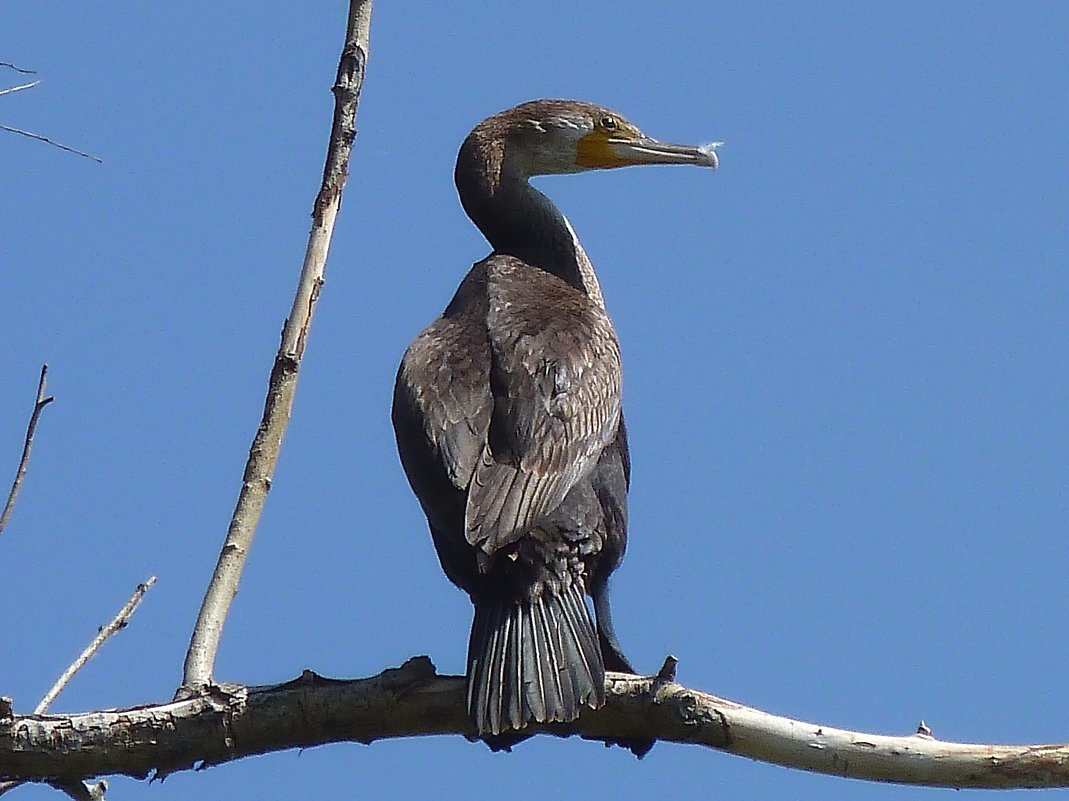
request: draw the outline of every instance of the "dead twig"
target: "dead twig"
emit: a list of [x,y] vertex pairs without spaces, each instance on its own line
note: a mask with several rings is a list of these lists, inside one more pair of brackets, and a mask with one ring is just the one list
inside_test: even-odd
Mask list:
[[98,163],[103,163],[103,159],[95,155],[63,144],[43,135],[1,124],[0,125],[0,130],[28,137],[48,144],[60,149],[92,160]]
[[186,656],[180,697],[200,691],[212,683],[214,663],[228,610],[237,590],[240,577],[266,500],[293,405],[299,369],[316,303],[323,281],[325,263],[347,173],[352,143],[355,136],[355,117],[367,59],[372,0],[350,0],[346,39],[334,85],[335,107],[322,184],[313,207],[313,223],[292,309],[283,329],[282,339],[270,377],[262,420],[253,441],[245,468],[242,486],[219,559],[204,598]]
[[14,93],[20,91],[32,88],[40,84],[41,80],[37,80],[30,83],[25,84],[0,90],[0,96]]
[[132,615],[149,589],[155,584],[157,577],[152,575],[148,580],[138,585],[131,597],[110,622],[99,630],[97,635],[81,654],[67,669],[36,707],[33,714],[38,715],[44,713],[77,672],[91,659],[109,638],[127,625]]
[[0,534],[2,534],[10,517],[27,471],[34,437],[39,418],[44,408],[55,399],[51,396],[45,396],[48,367],[46,363],[41,369],[36,399],[33,411],[30,418],[19,465],[8,497],[0,517]]
[[24,68],[22,68],[12,63],[6,62],[0,62],[0,67],[8,68],[16,72],[23,74],[36,74],[36,70]]
[[[92,154],[63,144],[46,136],[11,126],[0,124],[0,130],[31,138],[45,143],[60,149],[95,161],[103,164],[102,158]],[[40,80],[0,90],[0,96],[14,93],[20,91],[30,89],[40,84]],[[25,70],[8,63],[0,63],[0,66],[5,66],[24,74],[33,74],[34,70]]]
[[[133,594],[110,622],[99,629],[98,634],[86,648],[61,676],[34,709],[32,715],[43,715],[51,704],[67,685],[73,677],[97,652],[110,637],[126,626],[139,605],[144,596],[157,580],[157,576],[151,576],[148,580],[138,585]],[[76,799],[91,799],[95,801],[103,800],[107,786],[106,782],[101,781],[91,786],[81,782],[54,786]],[[18,786],[23,782],[15,780],[0,782],[0,796]]]

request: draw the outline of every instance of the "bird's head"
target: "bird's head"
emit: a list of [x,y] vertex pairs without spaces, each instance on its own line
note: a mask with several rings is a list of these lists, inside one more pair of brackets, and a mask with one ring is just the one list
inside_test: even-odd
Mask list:
[[685,164],[714,168],[718,166],[717,143],[700,146],[671,144],[648,137],[635,125],[613,110],[587,102],[568,100],[537,100],[524,103],[486,119],[473,130],[470,139],[499,143],[505,152],[500,154],[525,176],[574,173],[594,169],[606,169],[645,164]]
[[469,135],[462,153],[469,148],[480,153],[492,172],[506,165],[524,175],[550,175],[649,164],[681,164],[715,168],[720,164],[715,152],[718,142],[703,145],[673,144],[648,137],[633,123],[614,110],[581,101],[544,100],[521,104],[481,121]]

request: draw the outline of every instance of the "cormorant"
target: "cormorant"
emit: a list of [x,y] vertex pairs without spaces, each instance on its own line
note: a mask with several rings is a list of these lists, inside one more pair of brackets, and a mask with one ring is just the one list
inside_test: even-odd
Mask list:
[[[627,535],[627,498],[630,464],[621,406],[620,349],[592,266],[570,223],[548,198],[528,183],[528,177],[643,164],[685,164],[716,168],[715,146],[679,146],[650,139],[614,110],[579,101],[537,99],[490,117],[475,127],[460,148],[454,179],[464,209],[494,249],[470,269],[441,317],[420,334],[405,353],[396,379],[392,414],[401,462],[425,513],[442,568],[451,581],[469,594],[475,608],[467,659],[467,708],[479,735],[488,738],[535,722],[573,721],[584,705],[595,709],[605,702],[604,670],[634,672],[615,637],[609,608],[608,579],[623,557]],[[594,625],[583,594],[591,594],[598,624]]]

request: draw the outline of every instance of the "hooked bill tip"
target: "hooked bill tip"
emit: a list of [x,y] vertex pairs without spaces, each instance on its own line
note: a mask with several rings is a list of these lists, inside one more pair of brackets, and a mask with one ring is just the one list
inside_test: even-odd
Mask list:
[[719,159],[716,150],[724,144],[722,141],[714,141],[697,147],[699,151],[705,158],[709,166],[715,169],[719,166]]

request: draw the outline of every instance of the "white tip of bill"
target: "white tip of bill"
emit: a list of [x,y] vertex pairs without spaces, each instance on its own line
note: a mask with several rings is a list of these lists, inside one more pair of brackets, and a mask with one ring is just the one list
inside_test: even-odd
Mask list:
[[724,144],[721,140],[701,145],[698,149],[701,154],[706,158],[708,166],[714,168],[718,168],[719,160],[716,150]]

